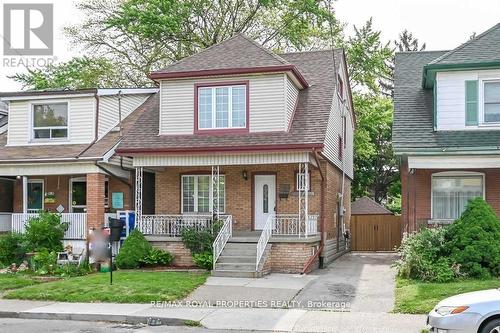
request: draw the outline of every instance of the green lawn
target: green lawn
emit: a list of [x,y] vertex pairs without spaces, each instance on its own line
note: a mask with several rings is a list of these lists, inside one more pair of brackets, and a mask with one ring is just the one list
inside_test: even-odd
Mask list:
[[98,273],[30,286],[7,292],[3,298],[16,299],[47,300],[73,302],[104,302],[127,303],[147,303],[153,301],[170,301],[183,298],[200,285],[204,283],[207,277],[207,273],[163,272],[148,272],[118,271],[113,273],[113,285],[109,286],[109,273]]
[[0,291],[3,291],[11,289],[15,289],[33,285],[40,283],[37,281],[32,280],[29,275],[21,274],[17,273],[19,274],[0,274]]
[[487,289],[500,288],[500,279],[480,280],[464,280],[448,283],[428,283],[398,278],[396,289],[396,303],[394,312],[408,313],[413,314],[426,314],[433,309],[436,304],[443,299],[457,294],[474,291]]

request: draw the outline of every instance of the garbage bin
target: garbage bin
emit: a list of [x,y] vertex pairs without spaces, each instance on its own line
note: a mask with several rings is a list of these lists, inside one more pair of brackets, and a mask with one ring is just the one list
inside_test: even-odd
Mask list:
[[109,238],[110,242],[115,242],[120,241],[121,236],[125,223],[124,221],[119,219],[113,218],[109,218],[109,222],[110,234]]

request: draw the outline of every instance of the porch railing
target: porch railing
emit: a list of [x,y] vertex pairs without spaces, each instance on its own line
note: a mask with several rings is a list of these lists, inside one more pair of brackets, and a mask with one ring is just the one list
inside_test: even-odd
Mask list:
[[[68,223],[68,230],[65,232],[64,239],[85,239],[86,232],[87,226],[87,213],[61,213],[61,223]],[[19,233],[24,233],[26,228],[26,224],[29,219],[37,217],[40,214],[36,213],[12,213],[12,231]]]
[[309,214],[305,224],[300,225],[298,214],[280,214],[276,215],[272,215],[273,219],[272,230],[272,236],[290,236],[305,237],[314,236],[318,234],[318,215]]
[[[141,232],[146,235],[158,235],[172,237],[180,237],[182,229],[188,227],[193,227],[199,230],[210,228],[213,226],[213,215],[143,215],[139,224],[138,222],[138,227]],[[225,221],[229,215],[220,215],[221,220]]]
[[213,267],[215,270],[215,265],[225,246],[227,242],[232,236],[232,216],[230,215],[225,218],[224,223],[217,236],[213,244]]
[[269,216],[263,229],[261,235],[257,244],[256,255],[256,271],[258,271],[260,261],[266,249],[268,243],[271,236],[272,232],[273,223],[275,219],[275,215],[269,215]]

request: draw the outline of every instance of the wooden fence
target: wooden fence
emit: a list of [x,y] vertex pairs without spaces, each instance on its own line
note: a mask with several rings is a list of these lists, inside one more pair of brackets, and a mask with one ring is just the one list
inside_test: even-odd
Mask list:
[[352,236],[351,249],[354,251],[392,251],[400,245],[402,236],[401,216],[387,215],[353,215],[351,218],[351,232]]

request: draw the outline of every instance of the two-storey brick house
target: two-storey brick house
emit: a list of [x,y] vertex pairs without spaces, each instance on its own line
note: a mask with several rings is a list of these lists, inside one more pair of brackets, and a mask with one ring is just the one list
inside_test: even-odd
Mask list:
[[[353,133],[355,124],[345,57],[343,50],[274,54],[242,35],[238,35],[149,75],[159,86],[159,92],[144,103],[142,114],[116,150],[119,155],[132,157],[136,173],[137,204],[136,209],[141,230],[158,246],[162,246],[177,254],[176,264],[190,264],[190,255],[179,240],[179,226],[197,223],[210,224],[214,215],[218,215],[224,225],[215,243],[215,274],[253,276],[270,271],[301,272],[317,267],[321,259],[326,262],[345,250],[344,232],[350,227],[350,183],[353,177]],[[155,214],[145,214],[141,208],[142,175],[155,174]]]
[[0,213],[2,220],[11,219],[12,231],[23,232],[26,220],[40,211],[60,212],[62,219],[70,225],[65,238],[80,249],[90,229],[102,227],[107,212],[122,210],[132,210],[134,206],[134,177],[131,159],[117,156],[114,150],[140,114],[134,111],[148,99],[158,89],[83,89],[85,90],[33,91],[2,93],[0,97],[7,105],[8,121],[7,130],[0,134]]
[[401,157],[402,213],[407,231],[416,231],[420,225],[450,223],[461,215],[469,199],[482,196],[500,214],[500,189],[498,180],[500,176],[500,51],[500,23],[462,45],[450,51],[412,52],[396,54],[395,85],[395,110],[393,132],[393,143],[396,154]]

